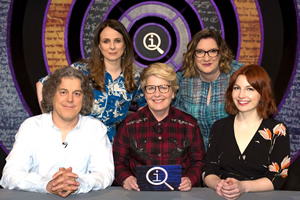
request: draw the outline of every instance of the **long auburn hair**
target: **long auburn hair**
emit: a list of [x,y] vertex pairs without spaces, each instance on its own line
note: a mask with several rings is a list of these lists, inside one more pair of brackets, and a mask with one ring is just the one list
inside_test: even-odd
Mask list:
[[90,74],[89,76],[93,84],[93,87],[98,90],[104,92],[105,90],[105,68],[103,56],[100,51],[99,46],[100,39],[100,35],[104,28],[109,27],[115,30],[121,34],[123,38],[125,45],[125,49],[121,61],[121,69],[123,73],[125,81],[125,88],[128,93],[130,93],[137,89],[137,86],[134,80],[134,70],[133,66],[134,58],[134,53],[133,46],[131,38],[123,24],[117,20],[113,19],[107,19],[101,23],[97,28],[94,35],[93,39],[93,43],[91,57],[87,60],[90,70]]
[[191,78],[194,77],[199,76],[199,72],[200,73],[195,61],[195,57],[194,52],[200,40],[203,39],[211,38],[215,40],[220,51],[220,55],[221,55],[219,62],[219,68],[221,73],[229,73],[232,68],[230,64],[231,64],[233,57],[234,57],[230,49],[224,39],[215,31],[211,29],[203,29],[194,35],[191,40],[188,44],[187,46],[187,50],[183,55],[183,64],[181,68],[180,67],[180,71],[183,71],[183,76],[187,78]]
[[271,80],[264,68],[258,65],[252,64],[254,65],[247,65],[240,68],[232,74],[229,81],[229,85],[225,94],[225,109],[228,114],[235,115],[240,111],[236,107],[233,101],[232,97],[232,93],[234,85],[239,75],[243,75],[246,76],[247,80],[252,87],[261,95],[259,103],[256,109],[259,116],[265,119],[274,115],[277,111],[277,109],[273,93],[272,84]]

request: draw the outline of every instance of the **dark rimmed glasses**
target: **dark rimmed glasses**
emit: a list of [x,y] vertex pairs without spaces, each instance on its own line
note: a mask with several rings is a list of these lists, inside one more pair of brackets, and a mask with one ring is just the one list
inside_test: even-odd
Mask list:
[[159,91],[159,92],[164,94],[165,93],[169,92],[169,90],[171,86],[169,85],[157,85],[159,86],[152,85],[148,85],[144,87],[146,88],[145,89],[146,93],[151,94],[155,93],[157,87]]
[[213,49],[206,51],[199,49],[194,51],[194,55],[199,58],[203,58],[207,53],[208,55],[208,56],[212,58],[218,56],[218,55],[220,51],[217,49]]

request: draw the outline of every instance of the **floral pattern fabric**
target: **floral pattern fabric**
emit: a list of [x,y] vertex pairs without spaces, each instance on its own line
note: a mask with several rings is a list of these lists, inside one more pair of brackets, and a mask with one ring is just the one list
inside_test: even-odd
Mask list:
[[[106,91],[104,92],[98,91],[100,90],[93,89],[94,95],[94,101],[92,109],[89,115],[94,117],[98,119],[102,122],[107,126],[107,133],[109,138],[112,143],[116,132],[116,127],[125,117],[130,107],[132,101],[136,102],[140,108],[146,104],[144,96],[140,86],[140,73],[136,71],[134,75],[135,81],[138,87],[138,89],[131,93],[128,93],[125,88],[125,81],[122,71],[119,77],[113,80],[111,76],[108,72],[105,72],[105,81]],[[86,75],[90,74],[89,73],[89,68],[87,63],[83,63],[77,62],[70,66],[81,71]],[[39,80],[43,83],[46,81],[48,76],[47,76]]]
[[205,162],[205,175],[214,174],[223,179],[231,177],[241,180],[253,180],[265,177],[271,181],[275,189],[280,189],[285,181],[287,176],[290,163],[290,150],[289,133],[284,124],[270,118],[265,119],[261,122],[260,126],[244,151],[245,152],[240,152],[238,145],[236,142],[234,132],[234,120],[235,116],[230,116],[214,123],[211,131],[207,154]]

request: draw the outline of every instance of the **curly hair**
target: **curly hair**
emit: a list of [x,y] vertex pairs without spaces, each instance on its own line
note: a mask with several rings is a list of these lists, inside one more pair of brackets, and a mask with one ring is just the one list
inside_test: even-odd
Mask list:
[[261,95],[259,103],[256,109],[259,116],[265,119],[274,115],[277,111],[277,109],[274,97],[271,80],[264,68],[258,65],[247,65],[240,68],[232,74],[229,81],[229,85],[225,94],[225,109],[228,114],[234,115],[238,113],[239,111],[235,105],[232,98],[232,93],[234,85],[239,75],[245,75],[250,85]]
[[134,69],[133,65],[134,59],[134,52],[133,47],[132,40],[126,29],[122,23],[117,20],[111,19],[107,19],[101,23],[97,28],[94,35],[93,42],[91,57],[87,62],[88,62],[90,70],[90,74],[89,76],[93,84],[93,87],[98,90],[104,92],[105,90],[105,68],[103,56],[99,48],[100,36],[101,32],[107,27],[109,27],[115,30],[121,34],[123,38],[125,45],[125,49],[121,61],[121,68],[124,75],[126,92],[130,93],[137,89],[137,86],[134,80]]
[[187,50],[183,55],[183,64],[181,68],[180,67],[180,71],[183,71],[183,76],[189,78],[199,76],[199,70],[196,64],[195,59],[194,51],[195,51],[197,46],[201,39],[204,39],[211,38],[215,40],[219,48],[221,57],[219,61],[219,68],[221,73],[229,73],[232,68],[231,65],[230,65],[234,56],[233,56],[232,52],[223,38],[215,31],[211,29],[204,29],[195,34],[190,41],[187,46]]
[[93,104],[94,98],[94,94],[90,85],[88,77],[86,76],[80,71],[69,66],[67,66],[56,70],[52,73],[50,75],[43,87],[42,91],[42,95],[43,97],[41,102],[41,106],[44,112],[49,112],[53,111],[53,100],[58,87],[61,84],[62,78],[76,78],[80,80],[81,80],[81,87],[83,94],[83,98],[82,107],[80,111],[81,116],[82,115],[86,115],[90,113]]
[[176,73],[173,68],[168,65],[164,63],[152,63],[154,64],[150,64],[147,68],[144,68],[142,72],[140,77],[141,87],[144,93],[145,93],[145,87],[147,83],[147,80],[149,76],[153,75],[164,80],[165,80],[170,83],[172,90],[175,94],[179,88],[177,81],[177,78]]

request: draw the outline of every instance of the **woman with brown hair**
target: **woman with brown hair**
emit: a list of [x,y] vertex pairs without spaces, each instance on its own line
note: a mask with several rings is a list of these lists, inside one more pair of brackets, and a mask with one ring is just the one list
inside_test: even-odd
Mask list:
[[183,58],[183,65],[177,74],[178,82],[180,88],[175,100],[174,107],[190,114],[197,119],[204,141],[206,149],[207,148],[209,133],[212,126],[215,121],[228,116],[224,109],[224,95],[228,85],[229,79],[233,72],[240,68],[243,64],[233,60],[233,55],[225,41],[218,33],[210,29],[204,29],[195,34],[187,46],[187,50]]
[[205,162],[204,182],[209,187],[215,190],[217,194],[227,199],[236,199],[245,192],[253,192],[273,190],[277,190],[281,188],[286,179],[290,160],[290,147],[288,130],[284,124],[271,118],[277,111],[272,89],[271,81],[267,73],[261,66],[255,65],[247,65],[239,69],[230,77],[229,86],[226,92],[225,99],[225,109],[230,115],[229,117],[216,121],[211,130],[207,154]]
[[[137,102],[140,107],[145,105],[145,101],[143,93],[140,87],[139,79],[140,75],[133,67],[134,57],[133,45],[130,37],[124,25],[118,21],[113,19],[107,19],[99,25],[95,32],[93,40],[92,54],[90,58],[70,65],[88,75],[93,86],[94,96],[94,103],[90,115],[100,120],[106,125],[108,129],[107,135],[112,142],[116,131],[115,126],[124,119],[130,107],[132,101]],[[41,94],[43,85],[42,83],[47,80],[47,77],[41,79],[37,84],[37,94],[40,103],[42,101]]]

